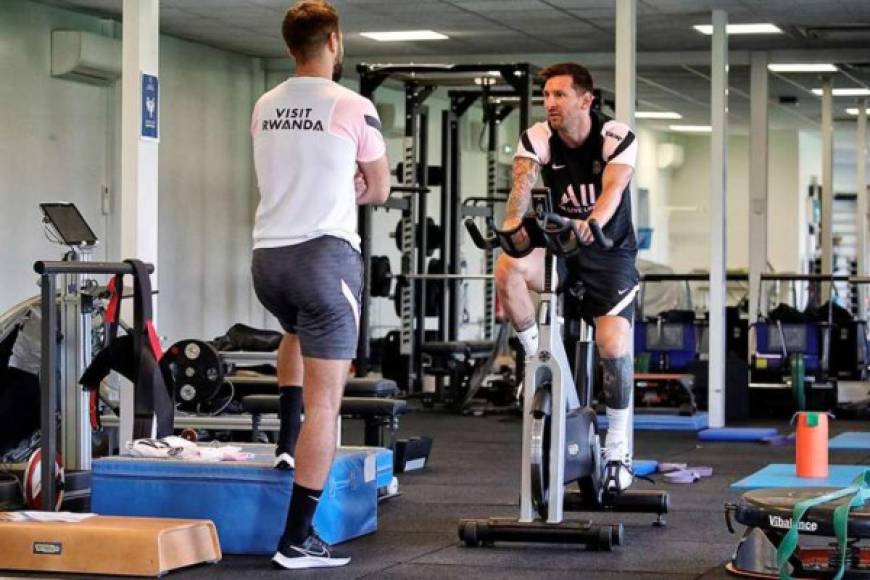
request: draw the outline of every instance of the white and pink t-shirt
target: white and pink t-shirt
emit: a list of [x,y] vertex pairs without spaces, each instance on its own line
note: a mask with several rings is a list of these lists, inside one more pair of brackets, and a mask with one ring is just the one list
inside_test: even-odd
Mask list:
[[358,162],[372,162],[383,156],[386,148],[376,110],[372,103],[358,94],[328,79],[317,77],[292,77],[262,96],[254,107],[251,130],[254,147],[254,160],[260,194],[253,235],[255,249],[292,245],[326,235],[345,239],[358,249],[360,240],[357,234],[357,210],[354,177]]

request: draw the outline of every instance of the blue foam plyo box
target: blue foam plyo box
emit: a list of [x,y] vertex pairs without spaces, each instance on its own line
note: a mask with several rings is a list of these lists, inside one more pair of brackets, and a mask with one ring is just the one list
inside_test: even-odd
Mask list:
[[829,465],[829,475],[827,479],[797,477],[794,464],[770,464],[758,471],[732,484],[731,489],[748,490],[766,488],[784,488],[829,487],[842,488],[847,487],[851,484],[855,477],[867,470],[870,466],[864,465]]
[[698,439],[702,441],[761,441],[767,437],[772,437],[778,435],[778,429],[771,427],[725,427],[701,430],[698,434]]
[[375,455],[375,463],[377,487],[379,489],[389,486],[394,476],[393,465],[393,453],[391,449],[379,447],[362,447],[346,446],[341,449],[352,450],[356,450]]
[[[92,511],[104,515],[210,519],[216,526],[223,552],[234,554],[272,554],[283,530],[292,489],[294,471],[273,469],[269,461],[207,463],[187,461],[113,457],[94,460],[92,467]],[[339,448],[337,452],[314,519],[314,527],[327,543],[334,544],[377,531],[377,505],[376,454]]]
[[870,432],[844,432],[829,440],[829,449],[834,450],[859,449],[870,449]]

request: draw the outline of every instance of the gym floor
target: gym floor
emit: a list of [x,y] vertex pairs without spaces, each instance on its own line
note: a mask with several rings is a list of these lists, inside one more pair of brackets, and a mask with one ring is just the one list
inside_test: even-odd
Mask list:
[[[537,579],[577,577],[606,580],[621,578],[717,579],[733,578],[723,570],[741,536],[728,533],[723,516],[723,504],[738,497],[729,484],[770,463],[793,463],[794,446],[774,447],[758,443],[699,443],[695,432],[635,432],[637,458],[713,467],[713,477],[688,485],[669,484],[655,474],[656,489],[666,489],[672,496],[667,528],[652,527],[654,516],[647,514],[595,514],[594,519],[608,522],[623,521],[625,543],[610,552],[589,552],[580,547],[533,544],[502,544],[492,548],[467,548],[457,540],[457,521],[462,517],[515,516],[518,495],[521,427],[519,417],[505,416],[468,417],[419,411],[404,416],[401,429],[402,436],[429,435],[436,439],[427,469],[399,476],[402,495],[380,504],[378,532],[340,546],[354,559],[348,567],[326,571],[291,572],[274,570],[266,556],[227,556],[216,566],[201,566],[172,573],[169,577],[181,579],[207,578],[320,577],[334,579],[361,578],[522,578]],[[831,451],[830,463],[870,465],[870,450],[862,451]],[[831,437],[844,431],[870,430],[870,421],[832,421]],[[753,422],[752,426],[775,426],[782,433],[789,433],[786,420],[781,421]],[[353,422],[347,422],[345,441],[350,444],[360,437]],[[639,490],[652,485],[639,479],[635,485]]]

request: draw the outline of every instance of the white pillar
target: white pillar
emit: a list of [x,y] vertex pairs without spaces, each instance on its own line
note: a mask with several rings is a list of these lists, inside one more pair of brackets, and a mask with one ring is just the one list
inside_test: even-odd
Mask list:
[[712,13],[713,29],[711,55],[711,120],[712,128],[711,147],[710,218],[711,216],[709,343],[709,424],[711,428],[723,427],[725,423],[725,378],[726,332],[725,326],[727,247],[726,240],[727,206],[727,109],[728,65],[727,12],[715,9]]
[[[252,111],[259,97],[268,90],[268,73],[264,65],[264,58],[251,58],[251,74],[252,100],[250,107]],[[276,321],[266,310],[258,299],[251,283],[249,290],[249,317],[253,325],[263,328],[275,327]],[[250,184],[250,198],[251,206],[249,216],[250,232],[254,229],[256,211],[260,200],[257,177],[252,165]]]
[[[636,0],[617,0],[616,8],[615,81],[616,103],[615,115],[616,119],[629,125],[634,131],[635,127],[636,77]],[[631,186],[631,202],[633,222],[637,224],[637,206],[636,187],[633,180]]]
[[751,108],[750,129],[749,168],[750,201],[749,214],[749,317],[755,316],[758,310],[760,275],[766,271],[768,252],[768,221],[767,217],[768,195],[768,85],[767,56],[766,52],[752,52],[751,57],[751,87],[750,104]]
[[[153,84],[158,77],[159,17],[159,0],[124,0],[123,7],[121,155],[121,259],[136,258],[155,264],[155,272],[152,276],[152,288],[157,289],[158,227],[158,150],[159,126],[154,127],[154,121],[159,122],[159,94],[159,83]],[[134,407],[132,388],[121,388],[121,411],[119,433],[121,446],[132,437]],[[155,304],[153,319],[157,320],[157,305]]]
[[[627,124],[637,133],[635,125],[636,79],[636,0],[616,0],[616,26],[615,65],[616,119]],[[635,180],[631,180],[630,188],[632,222],[637,226],[638,207]],[[633,454],[633,419],[628,422],[628,439],[631,453]],[[632,403],[629,407],[633,410],[633,388],[632,391]]]
[[[826,275],[833,273],[832,262],[832,247],[833,237],[832,233],[833,193],[833,133],[832,110],[832,87],[831,78],[826,76],[822,81],[823,94],[821,115],[822,119],[822,145],[823,153],[822,164],[821,239],[822,254],[821,259],[821,274]],[[830,284],[823,284],[822,296],[825,301],[829,298]]]
[[[867,118],[866,110],[867,102],[863,99],[858,99],[858,110],[856,144],[856,188],[858,209],[856,213],[858,265],[858,276],[865,276],[869,274],[868,266],[868,249],[867,245],[868,239],[868,206],[866,178],[867,144],[866,138]],[[859,315],[862,320],[866,319],[866,307],[865,302],[867,295],[867,285],[858,285],[859,293]]]
[[[136,258],[156,264],[158,256],[158,144],[159,133],[156,137],[143,136],[143,114],[147,116],[144,94],[145,89],[152,95],[154,90],[143,86],[143,78],[157,80],[158,69],[159,21],[159,0],[123,0],[123,43],[121,169],[122,258]],[[159,100],[155,104],[157,117],[159,121]],[[151,283],[156,287],[157,278],[156,271]],[[159,82],[156,91],[159,96]]]

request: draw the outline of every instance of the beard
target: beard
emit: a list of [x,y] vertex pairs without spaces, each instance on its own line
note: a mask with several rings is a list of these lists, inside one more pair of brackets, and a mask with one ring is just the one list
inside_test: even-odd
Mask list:
[[333,67],[332,75],[332,79],[335,83],[339,82],[342,76],[343,65],[341,61],[337,59]]

